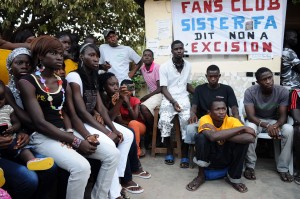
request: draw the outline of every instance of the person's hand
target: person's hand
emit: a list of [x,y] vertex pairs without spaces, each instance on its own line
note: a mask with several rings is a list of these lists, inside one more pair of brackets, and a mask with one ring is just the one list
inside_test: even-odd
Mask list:
[[116,134],[112,132],[110,132],[110,133],[106,135],[116,144],[120,143],[119,142],[119,139],[117,135],[118,134]]
[[97,134],[94,134],[87,136],[86,139],[89,143],[95,146],[99,145],[101,143],[98,141],[99,135]]
[[104,125],[104,121],[102,117],[99,113],[96,113],[95,112],[94,117],[96,120],[98,122],[103,125]]
[[119,89],[119,96],[121,99],[125,99],[123,98],[126,97],[130,95],[130,92],[128,90],[126,85],[122,85]]
[[97,147],[93,145],[86,140],[82,140],[78,148],[79,152],[83,153],[85,155],[90,155],[94,153],[95,153],[95,152],[97,148]]
[[132,79],[135,74],[135,72],[134,71],[130,71],[128,74],[129,78]]
[[20,131],[17,135],[17,142],[15,148],[15,149],[19,149],[24,147],[25,146],[29,143],[30,139],[29,135],[24,132]]
[[255,130],[250,127],[246,126],[244,126],[244,130],[243,133],[247,133],[252,135],[252,136],[256,137],[256,135]]
[[0,149],[4,149],[8,147],[13,141],[13,137],[11,136],[0,136]]
[[279,133],[280,131],[280,127],[276,124],[272,124],[274,125],[269,125],[267,128],[268,135],[274,139],[278,139],[280,137]]
[[112,104],[115,105],[119,99],[120,95],[118,92],[116,93],[112,96]]
[[175,111],[180,112],[181,112],[181,108],[177,102],[175,102],[174,101],[173,106],[175,110]]
[[3,134],[10,134],[10,135],[14,133],[15,129],[13,125],[11,126],[10,126],[5,130]]
[[106,71],[108,71],[111,67],[110,63],[106,61],[104,62],[106,63],[102,64],[103,69]]
[[117,130],[115,130],[111,132],[114,133],[118,136],[119,140],[119,142],[117,143],[122,143],[124,139],[123,136],[123,134]]
[[195,113],[191,111],[190,113],[190,117],[188,122],[190,123],[188,124],[197,123],[198,119]]

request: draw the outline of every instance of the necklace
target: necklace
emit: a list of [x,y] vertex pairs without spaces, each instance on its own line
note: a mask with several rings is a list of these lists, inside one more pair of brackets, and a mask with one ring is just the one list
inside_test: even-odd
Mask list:
[[48,86],[46,85],[46,81],[41,75],[41,71],[36,71],[35,74],[40,77],[40,82],[43,84],[44,88],[43,90],[46,92],[48,97],[47,96],[47,101],[49,101],[51,109],[56,110],[58,110],[62,118],[62,113],[61,111],[63,107],[63,105],[65,101],[65,91],[63,87],[62,86],[63,81],[62,81],[60,77],[55,74],[53,75],[57,78],[57,82],[59,86],[60,88],[61,86],[61,91],[63,94],[62,101],[61,105],[57,107],[53,105],[53,98],[50,94],[50,90]]

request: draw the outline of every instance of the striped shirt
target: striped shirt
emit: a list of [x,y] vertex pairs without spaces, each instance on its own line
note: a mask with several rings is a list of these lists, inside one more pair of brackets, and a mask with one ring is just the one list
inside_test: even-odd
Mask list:
[[160,65],[153,62],[148,72],[147,70],[144,64],[143,64],[141,68],[141,72],[147,85],[149,93],[150,93],[156,90],[157,88],[157,82],[159,79],[159,71]]

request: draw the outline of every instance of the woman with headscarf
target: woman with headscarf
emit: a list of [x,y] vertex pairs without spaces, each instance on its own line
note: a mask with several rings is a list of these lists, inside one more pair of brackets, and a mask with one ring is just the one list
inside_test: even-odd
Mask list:
[[[14,199],[22,198],[23,199],[30,199],[35,197],[40,198],[47,198],[51,190],[50,188],[54,182],[57,168],[55,164],[51,169],[44,171],[38,171],[36,172],[28,170],[27,167],[16,162],[9,157],[6,157],[6,154],[1,154],[2,156],[0,160],[0,167],[4,170],[6,181],[5,187],[7,187]],[[17,85],[18,80],[23,76],[32,72],[31,56],[30,52],[25,48],[17,48],[9,54],[6,65],[9,73],[9,83],[6,89],[6,93],[5,98],[10,106],[12,106],[17,116],[20,120],[24,129],[17,134],[17,143],[21,148],[29,142],[29,137],[28,132],[32,131],[32,123],[28,114],[24,111],[22,102]],[[7,137],[0,136],[0,147],[4,148],[8,146]],[[45,157],[36,153],[35,153],[35,157]]]

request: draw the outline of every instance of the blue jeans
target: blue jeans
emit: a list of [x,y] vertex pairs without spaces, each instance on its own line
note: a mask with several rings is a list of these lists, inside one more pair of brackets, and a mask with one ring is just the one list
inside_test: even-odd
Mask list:
[[[0,159],[0,167],[4,170],[4,174],[6,181],[5,186],[4,184],[5,189],[9,190],[9,192],[13,199],[30,199],[37,198],[39,199],[48,198],[48,194],[52,191],[53,184],[55,180],[57,170],[57,166],[54,164],[52,168],[48,170],[42,171],[36,171],[38,172],[28,170],[27,167],[18,162],[16,159],[6,159],[2,157],[6,154],[2,154],[2,156]],[[34,153],[35,158],[41,158],[46,156]]]

